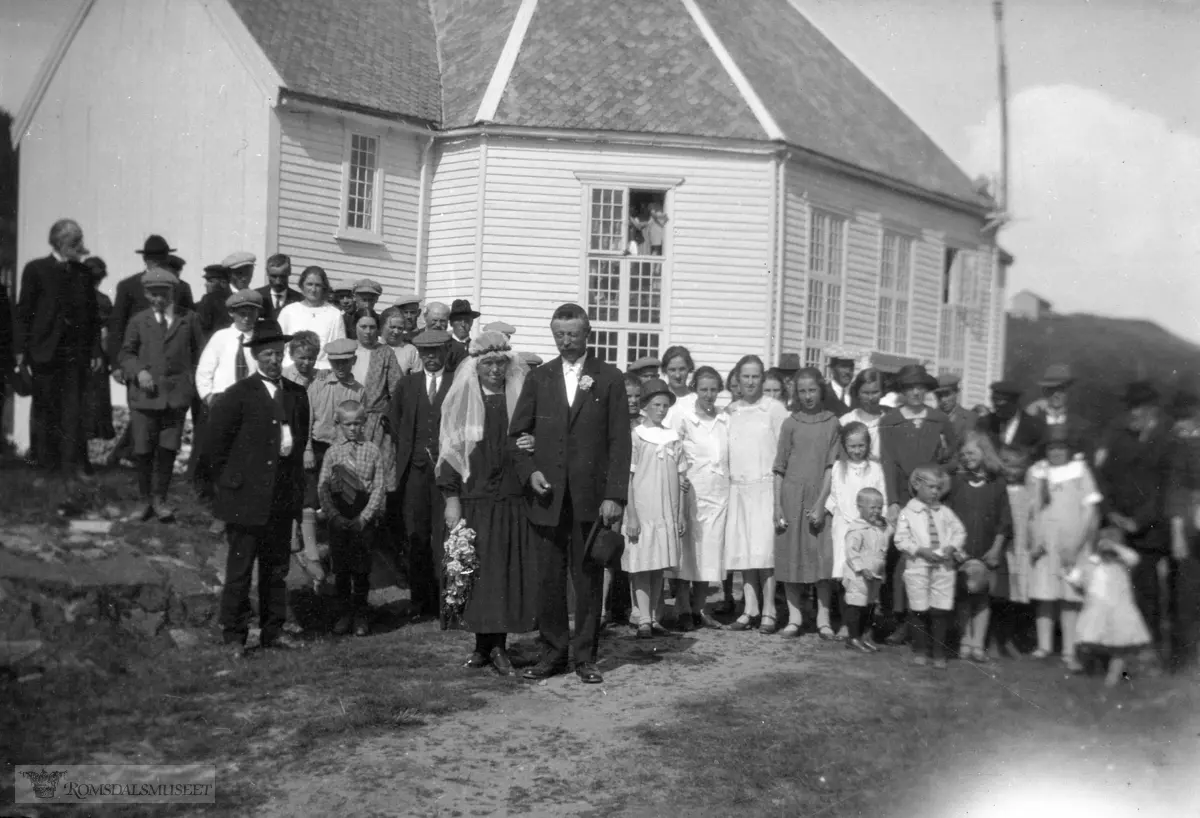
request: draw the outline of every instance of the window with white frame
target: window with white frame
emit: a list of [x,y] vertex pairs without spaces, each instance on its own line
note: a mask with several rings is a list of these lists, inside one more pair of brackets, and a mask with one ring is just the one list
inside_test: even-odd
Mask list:
[[842,329],[846,219],[814,208],[811,212],[810,223],[805,356],[805,365],[822,367],[824,362],[824,350],[826,346],[840,344],[842,339]]
[[980,287],[977,253],[953,247],[946,247],[944,253],[939,341],[939,373],[951,373],[963,375],[966,368],[967,338],[969,311],[977,302]]
[[597,357],[623,368],[639,358],[658,354],[663,336],[664,227],[667,222],[665,190],[593,186],[587,191],[588,233],[586,240],[586,307],[593,329],[592,348]]
[[359,231],[372,234],[378,232],[379,162],[379,137],[350,132],[346,148],[346,190],[344,203],[342,228],[348,231]]
[[911,274],[913,241],[910,237],[885,230],[883,235],[878,312],[877,344],[879,351],[907,355],[909,326]]

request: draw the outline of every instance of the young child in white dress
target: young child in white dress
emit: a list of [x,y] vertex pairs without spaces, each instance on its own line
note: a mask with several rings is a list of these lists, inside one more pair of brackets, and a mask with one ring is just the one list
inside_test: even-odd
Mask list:
[[951,483],[948,475],[934,464],[916,468],[910,476],[909,485],[914,496],[898,514],[895,542],[897,549],[908,556],[903,576],[913,628],[913,664],[925,666],[931,653],[935,669],[946,669],[946,642],[950,618],[954,608],[958,564],[967,559],[964,547],[967,532],[956,514],[941,502]]
[[657,619],[663,589],[664,570],[678,568],[681,538],[686,530],[686,507],[681,478],[687,466],[683,445],[675,431],[663,427],[663,420],[676,398],[666,383],[656,377],[642,384],[642,424],[634,427],[628,504],[626,510],[625,531],[628,544],[621,558],[622,569],[628,573],[638,612],[637,638],[647,638],[667,633]]
[[1150,633],[1134,601],[1130,573],[1139,561],[1139,555],[1125,544],[1122,532],[1115,527],[1101,530],[1095,548],[1081,560],[1066,579],[1083,594],[1084,598],[1076,629],[1077,650],[1109,660],[1105,685],[1111,687],[1121,680],[1126,668],[1126,657],[1137,653],[1151,643]]
[[[831,472],[831,491],[825,507],[830,512],[835,584],[841,584],[846,564],[846,539],[853,525],[860,520],[859,491],[868,488],[876,490],[884,499],[886,508],[886,483],[881,464],[871,457],[874,442],[869,427],[858,421],[849,421],[840,427],[841,449],[838,462],[833,465]],[[849,625],[844,611],[841,638],[849,637]]]
[[889,541],[893,532],[883,515],[883,510],[886,504],[883,492],[877,488],[865,487],[856,493],[856,519],[850,522],[846,535],[844,568],[841,580],[845,590],[845,617],[849,635],[845,647],[865,653],[875,653],[880,649],[871,637],[871,612],[878,598],[879,590],[886,572],[886,557]]

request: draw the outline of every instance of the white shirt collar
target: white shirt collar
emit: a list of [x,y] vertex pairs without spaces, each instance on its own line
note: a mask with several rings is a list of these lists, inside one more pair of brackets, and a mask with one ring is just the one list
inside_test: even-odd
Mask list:
[[584,364],[587,358],[587,354],[585,353],[573,364],[569,363],[563,358],[563,365],[564,371],[581,372]]

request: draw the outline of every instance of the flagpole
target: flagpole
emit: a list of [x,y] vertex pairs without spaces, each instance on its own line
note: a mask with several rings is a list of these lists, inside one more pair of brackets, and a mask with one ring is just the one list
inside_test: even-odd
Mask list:
[[1008,80],[1003,21],[1004,15],[1003,0],[993,0],[993,11],[995,22],[997,50],[999,93],[999,104],[1001,135],[1001,163],[998,190],[999,212],[1007,214],[1009,210],[1009,133],[1008,110]]

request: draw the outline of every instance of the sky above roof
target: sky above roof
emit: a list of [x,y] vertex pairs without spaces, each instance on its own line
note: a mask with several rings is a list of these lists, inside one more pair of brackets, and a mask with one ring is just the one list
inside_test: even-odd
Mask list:
[[[1018,257],[1009,284],[1010,294],[1027,287],[1052,301],[1059,312],[1082,311],[1150,318],[1191,339],[1200,341],[1200,279],[1200,126],[1200,61],[1193,56],[1200,37],[1200,5],[1192,0],[1007,0],[1013,144],[1012,203],[1015,219],[1001,234],[1001,242]],[[796,0],[796,5],[907,112],[968,173],[993,172],[998,164],[994,42],[990,0]],[[16,111],[47,49],[80,0],[7,0],[0,4],[0,106]]]

